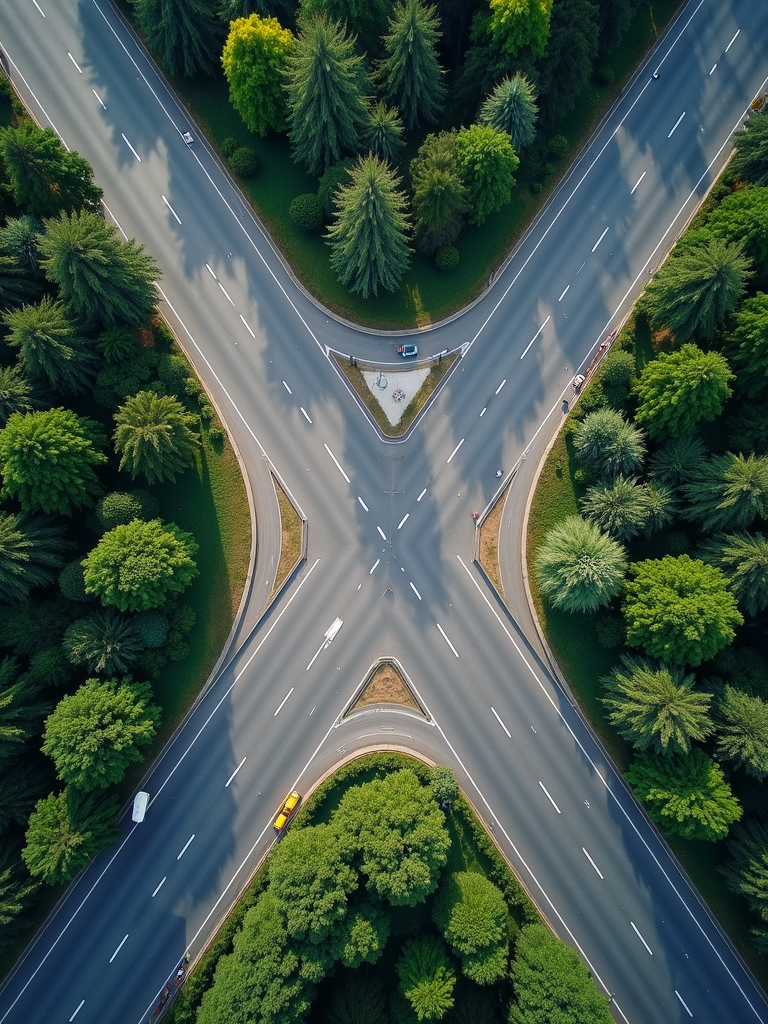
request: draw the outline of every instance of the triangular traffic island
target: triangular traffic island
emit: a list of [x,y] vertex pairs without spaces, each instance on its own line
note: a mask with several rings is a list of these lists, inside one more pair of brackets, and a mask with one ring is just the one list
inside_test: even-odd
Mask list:
[[370,393],[380,406],[391,427],[398,427],[404,414],[418,394],[430,374],[430,367],[423,367],[409,370],[388,372],[363,370],[362,375]]
[[407,679],[403,670],[393,659],[381,658],[372,666],[358,691],[341,717],[346,718],[356,712],[372,710],[376,707],[385,707],[400,706],[427,718],[426,712]]

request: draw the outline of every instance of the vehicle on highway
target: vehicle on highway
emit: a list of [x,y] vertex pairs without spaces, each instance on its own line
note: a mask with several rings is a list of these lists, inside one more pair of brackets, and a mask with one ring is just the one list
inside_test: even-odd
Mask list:
[[277,833],[281,833],[289,822],[295,813],[301,798],[300,794],[296,790],[287,796],[283,802],[274,821],[273,826]]
[[397,347],[396,352],[404,358],[418,356],[418,347],[414,344],[405,344]]

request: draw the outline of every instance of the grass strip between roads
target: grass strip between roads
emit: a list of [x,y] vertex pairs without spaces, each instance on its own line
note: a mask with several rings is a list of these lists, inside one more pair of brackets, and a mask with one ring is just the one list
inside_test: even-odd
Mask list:
[[273,590],[273,595],[277,593],[293,571],[301,558],[303,533],[304,524],[286,493],[276,478],[273,473],[272,478],[280,511],[281,527],[281,549],[279,563]]

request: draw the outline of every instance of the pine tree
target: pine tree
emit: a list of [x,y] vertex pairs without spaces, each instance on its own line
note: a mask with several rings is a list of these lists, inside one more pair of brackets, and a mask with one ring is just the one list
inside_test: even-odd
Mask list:
[[36,398],[35,391],[26,374],[23,367],[16,365],[0,367],[0,427],[4,426],[11,415],[15,412],[23,413],[33,411],[38,403]]
[[144,647],[138,632],[129,618],[111,609],[107,609],[76,621],[66,629],[62,643],[65,652],[72,664],[85,665],[88,672],[103,676],[126,675]]
[[365,299],[371,293],[377,295],[379,286],[391,292],[397,288],[409,262],[409,249],[407,241],[408,223],[405,194],[397,190],[402,181],[378,157],[370,156],[360,159],[351,172],[352,182],[337,193],[337,214],[327,236],[332,251],[331,265],[339,278],[353,292],[360,292]]
[[65,538],[65,528],[54,524],[50,518],[38,516],[17,515],[0,511],[0,602],[24,601],[33,587],[46,585],[52,582],[57,572],[63,564],[66,550],[70,545]]
[[408,131],[412,131],[423,120],[434,122],[440,118],[446,92],[442,71],[436,57],[436,45],[440,37],[438,16],[434,7],[424,6],[420,0],[404,0],[396,8],[389,22],[389,30],[384,39],[385,58],[379,63],[376,74],[385,101],[399,108]]
[[644,533],[649,537],[655,532],[666,527],[671,523],[678,511],[678,506],[671,489],[666,485],[650,480],[645,486],[645,494],[647,509],[647,519]]
[[698,523],[705,532],[746,529],[758,518],[768,518],[768,457],[728,453],[722,456],[714,456],[701,466],[689,482],[681,487],[684,500],[682,515]]
[[463,224],[463,217],[468,207],[466,189],[458,171],[456,156],[456,131],[428,135],[410,166],[413,192],[413,203],[416,220],[415,243],[419,250],[431,254],[441,247],[453,243],[461,231]]
[[647,659],[623,654],[619,665],[601,680],[609,695],[601,701],[609,710],[608,720],[639,750],[652,750],[660,754],[690,752],[692,740],[702,741],[714,730],[708,713],[713,695],[695,691],[695,675],[686,675],[679,669],[662,664],[657,667]]
[[127,400],[114,416],[117,424],[114,437],[115,449],[121,456],[120,469],[129,471],[134,480],[141,473],[149,484],[175,479],[176,475],[194,463],[196,451],[200,444],[195,417],[186,412],[182,404],[172,395],[159,395],[153,391],[142,391]]
[[0,250],[7,255],[12,257],[24,272],[35,277],[42,277],[42,271],[39,265],[39,251],[38,246],[39,236],[44,232],[44,225],[38,218],[27,215],[8,219],[4,228],[0,229]]
[[744,301],[733,315],[733,329],[726,334],[724,348],[737,373],[737,387],[739,392],[751,398],[757,398],[764,394],[768,385],[768,293],[759,292]]
[[449,960],[443,942],[435,936],[427,935],[421,938],[410,939],[405,944],[396,966],[401,991],[420,1021],[440,1019],[454,1005],[453,991],[456,981],[455,971]]
[[4,772],[10,765],[17,764],[25,743],[33,737],[39,736],[42,720],[50,710],[51,703],[41,699],[39,689],[31,685],[19,672],[19,666],[15,658],[4,658],[0,664],[0,767]]
[[654,478],[663,485],[674,487],[689,482],[704,464],[707,453],[707,449],[702,439],[694,434],[671,438],[662,444],[650,459],[650,467]]
[[37,883],[30,880],[13,842],[8,838],[0,843],[0,947],[7,945],[16,938],[20,930],[32,923],[27,913],[31,908],[32,898],[38,887]]
[[700,552],[702,559],[720,568],[728,579],[730,589],[748,616],[755,617],[768,606],[768,538],[761,533],[749,534],[743,532],[706,539]]
[[535,100],[535,88],[525,75],[517,74],[511,77],[507,76],[497,85],[481,106],[479,121],[509,135],[514,151],[518,153],[533,141],[538,110]]
[[397,165],[400,151],[404,145],[403,132],[403,123],[396,108],[389,108],[382,102],[378,102],[371,105],[369,109],[369,121],[362,133],[361,140],[363,147],[384,161],[388,161]]
[[25,272],[13,256],[0,256],[0,304],[4,307],[18,305],[38,297],[40,290],[38,282]]
[[768,823],[755,819],[748,819],[735,827],[727,845],[730,859],[718,868],[725,877],[729,889],[745,898],[751,910],[764,921],[768,921]]
[[647,488],[639,483],[636,478],[626,478],[620,475],[609,485],[595,485],[588,488],[581,502],[581,511],[584,517],[616,540],[625,542],[640,534],[646,529],[650,513],[650,506]]
[[739,689],[726,685],[718,699],[716,711],[717,730],[716,751],[718,756],[734,763],[736,768],[743,767],[749,775],[761,780],[768,774],[768,703],[757,696],[752,696]]
[[[46,790],[49,780],[49,773],[38,766],[22,762],[0,774],[0,834],[6,831],[11,822],[20,825],[25,824],[36,801]],[[0,854],[0,864],[3,859]]]
[[548,532],[536,555],[535,572],[540,589],[554,607],[570,612],[589,612],[608,604],[621,590],[627,567],[626,553],[621,545],[601,532],[597,527],[578,516],[569,516]]
[[200,71],[211,75],[216,68],[224,34],[222,26],[216,15],[216,0],[133,0],[137,20],[150,48],[154,50],[161,64],[171,74],[193,77]]
[[114,228],[97,215],[87,212],[46,220],[46,233],[40,240],[41,262],[47,278],[59,287],[62,297],[80,317],[86,320],[95,319],[107,327],[119,324],[138,325],[146,321],[157,302],[156,280],[161,273],[152,258],[133,240],[123,241]]
[[363,69],[362,58],[355,54],[355,39],[347,35],[342,26],[319,16],[303,23],[293,52],[287,61],[287,83],[289,133],[294,159],[306,166],[310,174],[318,176],[344,156],[357,153],[361,135],[367,127],[368,115],[362,91]]
[[51,388],[63,393],[76,394],[86,390],[98,366],[98,358],[91,350],[87,341],[80,336],[68,313],[65,303],[46,296],[37,305],[25,305],[20,309],[5,313],[1,320],[9,329],[8,344],[19,349],[19,357],[30,376],[43,379]]
[[645,436],[643,431],[626,421],[621,413],[609,408],[603,408],[588,414],[580,425],[573,437],[574,449],[578,459],[587,465],[592,475],[598,479],[611,480],[618,475],[631,475],[641,468],[645,453]]
[[768,117],[764,115],[756,117],[751,117],[743,130],[737,131],[733,137],[735,153],[731,163],[731,171],[745,180],[762,187],[768,186]]

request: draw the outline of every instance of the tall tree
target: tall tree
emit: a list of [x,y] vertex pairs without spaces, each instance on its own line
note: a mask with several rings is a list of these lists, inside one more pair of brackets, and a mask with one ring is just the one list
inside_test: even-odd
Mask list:
[[459,131],[456,141],[457,166],[466,188],[471,223],[479,225],[483,224],[489,215],[497,211],[511,199],[511,190],[515,183],[514,174],[519,164],[507,134],[489,126],[476,124],[467,129],[463,128]]
[[600,33],[599,46],[601,55],[607,55],[619,45],[629,26],[633,11],[633,0],[597,0],[599,15],[599,29]]
[[22,366],[17,365],[0,367],[0,427],[4,427],[11,415],[15,412],[24,413],[33,411],[38,406],[36,391]]
[[196,420],[174,396],[160,395],[153,391],[142,391],[127,400],[114,416],[117,425],[114,437],[115,449],[121,456],[120,469],[129,471],[134,480],[141,473],[150,485],[166,480],[175,481],[176,475],[194,464],[196,452],[200,444]]
[[56,408],[27,414],[14,413],[0,433],[0,471],[3,477],[3,494],[17,498],[25,511],[57,512],[70,516],[75,509],[92,504],[102,490],[95,469],[107,461],[101,449],[105,442],[100,426],[94,420],[78,416],[70,409]]
[[31,881],[20,858],[15,844],[8,838],[0,843],[0,948],[15,940],[20,930],[31,923],[28,913],[31,909],[33,896],[38,887],[38,883]]
[[434,903],[433,918],[448,944],[462,958],[462,969],[465,976],[482,985],[494,984],[507,974],[509,915],[503,893],[486,876],[476,872],[463,871],[449,875],[442,884]]
[[683,435],[666,440],[653,455],[650,460],[651,473],[660,484],[670,487],[676,487],[691,480],[704,464],[707,454],[707,449],[702,439],[695,435]]
[[768,268],[768,187],[753,187],[740,189],[725,197],[708,216],[704,230],[709,234],[730,244],[741,244],[745,254],[752,262],[757,273],[762,276]]
[[538,110],[534,84],[524,75],[519,73],[511,77],[507,76],[494,87],[481,106],[479,117],[480,122],[508,134],[514,150],[518,153],[533,141]]
[[294,17],[295,3],[291,0],[219,0],[218,8],[221,20],[228,24],[239,18],[246,18],[255,13],[263,18],[274,17],[285,20]]
[[372,57],[378,54],[380,50],[382,37],[386,30],[387,19],[392,9],[392,0],[299,0],[298,18],[300,23],[321,16],[346,26],[348,31],[358,37],[360,49],[365,51]]
[[637,798],[647,804],[648,813],[653,820],[668,827],[670,831],[687,839],[696,839],[713,842],[725,837],[731,825],[738,821],[743,812],[738,800],[734,797],[721,769],[701,748],[693,748],[687,755],[671,754],[664,758],[648,753],[640,755],[627,771],[626,776]]
[[625,542],[640,534],[646,529],[651,510],[647,487],[634,478],[626,478],[620,475],[611,483],[590,486],[580,503],[582,515],[601,530],[616,540]]
[[160,62],[170,74],[193,77],[200,71],[211,75],[215,69],[223,35],[222,26],[216,15],[216,0],[133,0],[137,21],[150,47],[156,54]]
[[0,154],[6,167],[17,205],[36,217],[48,217],[63,211],[70,213],[82,209],[98,211],[103,193],[93,182],[93,170],[88,162],[75,151],[67,151],[52,128],[40,129],[30,119],[24,119],[18,127],[0,128]]
[[113,606],[122,611],[145,611],[161,606],[170,594],[183,592],[198,574],[194,558],[198,548],[191,534],[182,531],[173,524],[164,524],[159,520],[144,522],[138,519],[108,531],[84,560],[84,576],[86,592],[97,595],[105,606]]
[[44,232],[44,225],[36,216],[24,215],[16,218],[9,218],[4,228],[0,229],[0,250],[12,257],[23,271],[36,277],[42,277],[42,271],[39,265],[39,253],[38,246],[39,236]]
[[[4,833],[10,824],[25,825],[36,801],[48,789],[49,773],[36,765],[31,765],[24,760],[0,774],[0,833]],[[0,852],[0,863],[4,860]]]
[[119,324],[138,325],[146,321],[157,302],[156,280],[161,273],[152,258],[134,240],[122,241],[115,228],[93,213],[82,212],[46,221],[46,233],[40,240],[41,262],[48,279],[59,287],[62,297],[84,320],[95,319],[107,327]]
[[749,534],[743,532],[706,539],[700,552],[702,559],[720,568],[728,580],[730,589],[747,615],[754,617],[768,606],[768,539],[763,533]]
[[19,350],[19,358],[30,376],[41,379],[53,389],[63,393],[76,394],[86,390],[98,367],[98,359],[71,319],[64,303],[46,296],[36,305],[24,305],[19,309],[5,312],[1,320],[9,328],[8,343]]
[[679,351],[660,354],[645,366],[635,386],[635,391],[639,399],[636,418],[655,439],[691,434],[701,421],[711,421],[718,416],[731,392],[730,383],[734,378],[726,359],[717,352],[705,352],[693,344],[685,344]]
[[726,685],[719,696],[716,708],[717,735],[716,740],[716,751],[718,756],[734,763],[736,768],[743,767],[748,774],[760,780],[768,776],[768,702],[734,687]]
[[661,754],[690,752],[692,740],[703,741],[713,730],[709,712],[712,694],[695,691],[695,675],[686,675],[679,669],[662,664],[657,666],[646,659],[624,654],[608,676],[601,679],[608,695],[601,701],[609,710],[609,719],[619,732],[639,750],[650,750]]
[[763,395],[768,387],[768,293],[759,292],[754,296],[747,298],[733,315],[733,329],[727,332],[725,339],[725,350],[737,373],[737,385],[739,392],[751,398]]
[[576,516],[569,516],[549,531],[536,555],[535,566],[536,579],[542,592],[554,607],[570,612],[589,612],[606,605],[621,591],[627,567],[626,553],[622,546],[604,534],[594,525]]
[[17,659],[5,657],[0,663],[0,766],[5,770],[17,763],[24,746],[33,736],[39,735],[42,718],[51,709],[48,701],[41,699],[39,689],[30,685],[28,680],[20,675]]
[[88,671],[103,676],[111,677],[127,673],[145,645],[138,631],[129,618],[111,609],[105,610],[75,621],[66,630],[63,640],[64,651],[72,664],[85,665]]
[[759,457],[728,453],[722,456],[713,456],[697,470],[690,481],[681,487],[684,500],[682,515],[698,523],[705,532],[745,529],[749,527],[757,517],[768,518],[768,456]]
[[555,0],[552,9],[546,52],[536,63],[537,82],[539,94],[541,124],[550,126],[560,122],[574,107],[589,81],[599,45],[599,12],[593,0]]
[[361,140],[363,147],[384,161],[388,161],[393,164],[397,164],[400,152],[404,144],[403,131],[403,122],[396,108],[387,107],[383,102],[379,101],[369,106],[369,120],[361,135]]
[[[759,916],[764,922],[768,922],[768,823],[753,818],[747,819],[735,827],[727,844],[729,858],[719,869],[725,877],[729,889],[745,898],[751,910]],[[766,935],[765,930],[761,928],[764,948]]]
[[337,210],[335,219],[326,236],[331,248],[331,265],[341,282],[365,298],[371,293],[376,295],[380,286],[389,291],[396,290],[409,263],[410,255],[407,239],[408,223],[405,194],[397,189],[402,182],[379,157],[370,156],[360,159],[351,171],[351,182],[337,193]]
[[624,615],[627,626],[627,642],[630,646],[641,647],[650,655],[675,665],[698,665],[709,659],[733,641],[736,626],[741,625],[743,620],[721,570],[685,555],[640,561],[631,566],[631,579],[624,584]]
[[529,47],[534,55],[542,57],[546,49],[554,0],[490,0],[491,16],[489,27],[490,34],[509,56],[514,57],[523,47]]
[[736,151],[731,163],[732,172],[758,186],[768,186],[768,117],[764,115],[750,118],[744,129],[736,132],[733,138]]
[[442,111],[446,90],[443,74],[436,55],[436,46],[440,37],[438,16],[434,7],[424,6],[421,0],[402,0],[394,10],[384,42],[385,58],[378,64],[377,77],[385,102],[400,108],[407,131],[411,131],[423,121],[434,122],[438,120]]
[[65,528],[55,524],[48,517],[21,515],[0,512],[0,602],[24,601],[33,587],[50,584],[63,564],[69,543],[65,540]]
[[30,301],[38,297],[40,293],[39,283],[19,265],[15,257],[2,255],[0,259],[0,304],[5,307],[19,305],[26,301]]
[[342,26],[319,16],[302,23],[295,47],[287,62],[286,83],[289,113],[289,134],[294,159],[304,164],[312,175],[319,175],[343,157],[358,152],[361,133],[366,129],[368,117],[363,92],[363,59],[356,54],[354,37],[349,37]]
[[141,748],[150,743],[156,732],[160,719],[160,708],[151,703],[151,689],[150,685],[112,679],[109,683],[90,678],[75,692],[64,697],[46,721],[42,750],[53,759],[59,777],[82,792],[108,787],[121,781],[129,765],[142,760]]
[[402,953],[396,965],[400,990],[407,1000],[419,1021],[440,1020],[454,1004],[453,990],[456,982],[456,976],[442,941],[435,936],[427,935],[422,937],[411,939],[404,944]]
[[467,210],[467,196],[466,189],[458,170],[456,155],[456,131],[428,135],[410,165],[413,194],[413,204],[416,221],[415,236],[416,248],[431,255],[440,247],[453,243],[461,231],[464,215]]
[[643,431],[625,420],[620,412],[604,407],[589,413],[578,427],[573,437],[574,449],[578,459],[586,465],[594,478],[610,481],[619,475],[630,476],[640,470],[645,454],[645,436]]
[[286,129],[287,108],[283,80],[288,57],[293,51],[295,40],[290,30],[282,27],[275,17],[264,18],[252,13],[250,17],[237,19],[230,24],[228,37],[222,55],[222,64],[230,89],[230,100],[250,130],[264,136],[270,128],[279,131]]
[[84,794],[72,787],[68,787],[58,795],[52,794],[39,802],[30,818],[22,857],[30,873],[51,885],[67,882],[99,852],[119,838],[117,796],[108,797],[95,793]]
[[706,243],[695,245],[688,243],[681,245],[659,270],[647,288],[643,300],[643,305],[653,325],[668,327],[674,335],[678,344],[684,345],[697,339],[710,340],[726,315],[734,309],[745,290],[747,281],[752,275],[750,262],[743,253],[740,245],[732,245],[717,238],[712,238]]

